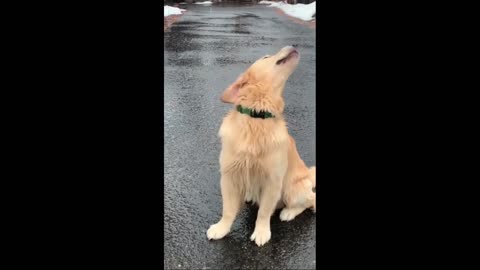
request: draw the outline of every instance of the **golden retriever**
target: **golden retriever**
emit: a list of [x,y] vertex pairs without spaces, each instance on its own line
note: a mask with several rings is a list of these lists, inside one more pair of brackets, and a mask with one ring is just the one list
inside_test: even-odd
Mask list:
[[221,189],[223,204],[223,212],[220,221],[209,228],[207,232],[208,239],[221,239],[228,233],[244,201],[252,201],[258,204],[259,208],[254,231],[250,239],[260,247],[271,239],[270,219],[276,208],[284,207],[280,214],[280,220],[285,221],[290,221],[307,208],[311,208],[315,211],[315,199],[316,195],[313,191],[316,182],[315,178],[315,167],[308,168],[298,154],[294,139],[289,135],[285,120],[282,114],[284,107],[282,95],[287,80],[299,63],[300,56],[297,50],[291,46],[286,46],[273,56],[266,55],[258,60],[230,86],[225,90],[221,98],[223,102],[236,105],[225,117],[219,131],[222,142],[222,149],[220,155]]

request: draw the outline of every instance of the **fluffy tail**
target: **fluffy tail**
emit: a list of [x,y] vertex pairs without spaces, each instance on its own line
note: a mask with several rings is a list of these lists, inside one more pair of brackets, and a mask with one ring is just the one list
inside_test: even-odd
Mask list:
[[309,168],[310,179],[312,182],[312,187],[315,188],[316,186],[316,166],[313,166]]

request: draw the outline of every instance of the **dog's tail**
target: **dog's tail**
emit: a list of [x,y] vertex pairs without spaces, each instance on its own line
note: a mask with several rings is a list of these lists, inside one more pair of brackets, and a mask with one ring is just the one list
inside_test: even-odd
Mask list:
[[312,182],[312,187],[315,188],[316,186],[316,166],[313,166],[309,168],[309,173],[310,177],[309,178]]

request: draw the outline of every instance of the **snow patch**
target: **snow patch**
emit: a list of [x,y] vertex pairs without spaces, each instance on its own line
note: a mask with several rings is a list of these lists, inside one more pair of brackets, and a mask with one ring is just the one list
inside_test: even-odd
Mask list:
[[282,2],[262,1],[258,3],[261,4],[270,4],[269,8],[270,7],[275,7],[280,9],[286,13],[287,15],[306,21],[311,21],[316,12],[316,2],[313,2],[309,4],[298,4],[292,5]]
[[210,1],[205,1],[203,2],[196,2],[193,4],[207,5],[209,5],[213,3]]
[[257,4],[273,4],[277,2],[272,1],[262,1],[264,0],[261,1]]
[[179,9],[181,8],[172,7],[167,5],[165,6],[164,7],[164,17],[166,17],[172,15],[181,15],[182,13],[183,12],[187,10],[183,9]]

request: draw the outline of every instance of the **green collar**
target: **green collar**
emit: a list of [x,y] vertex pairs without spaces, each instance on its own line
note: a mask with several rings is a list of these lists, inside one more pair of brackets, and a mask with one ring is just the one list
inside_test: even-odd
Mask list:
[[270,112],[266,111],[260,111],[258,112],[253,109],[249,108],[243,107],[240,105],[237,106],[237,111],[243,114],[246,114],[253,118],[261,118],[263,119],[272,118],[276,117]]

